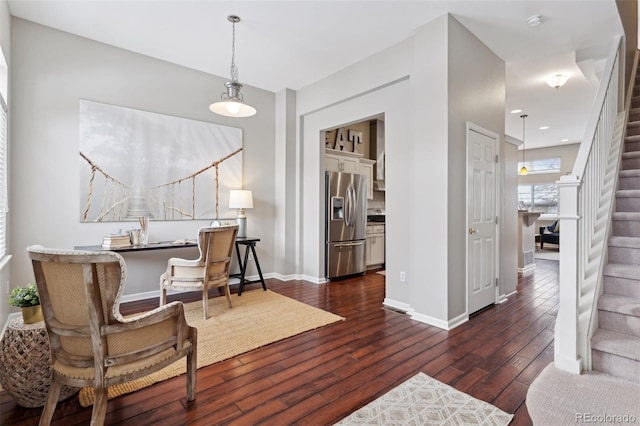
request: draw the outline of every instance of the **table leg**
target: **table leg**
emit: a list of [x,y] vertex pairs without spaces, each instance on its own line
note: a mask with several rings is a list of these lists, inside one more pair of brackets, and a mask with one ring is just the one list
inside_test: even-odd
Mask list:
[[244,260],[245,261],[240,264],[241,273],[240,271],[240,280],[239,287],[237,295],[241,296],[244,287],[245,279],[246,268],[248,263],[249,250],[249,246],[245,245],[245,251]]
[[264,292],[265,291],[267,290],[265,282],[262,274],[257,255],[256,254],[255,248],[255,244],[250,245],[253,255],[253,256],[256,266]]

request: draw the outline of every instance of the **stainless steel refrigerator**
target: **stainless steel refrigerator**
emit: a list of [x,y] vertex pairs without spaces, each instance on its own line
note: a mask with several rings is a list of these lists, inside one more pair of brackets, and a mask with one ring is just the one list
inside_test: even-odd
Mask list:
[[325,227],[326,246],[325,257],[326,261],[325,276],[329,279],[366,272],[366,213],[367,183],[364,176],[357,174],[334,172],[326,172],[325,181],[326,218]]

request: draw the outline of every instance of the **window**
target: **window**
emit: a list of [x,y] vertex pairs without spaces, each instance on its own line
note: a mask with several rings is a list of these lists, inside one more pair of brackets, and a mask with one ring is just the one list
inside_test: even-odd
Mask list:
[[519,209],[528,210],[532,212],[539,212],[543,214],[558,214],[558,191],[556,183],[545,183],[543,184],[532,184],[518,185],[518,195]]
[[[528,171],[528,174],[558,173],[560,173],[561,169],[561,160],[558,156],[554,158],[536,159],[523,162]],[[519,161],[517,169],[519,171],[522,167],[523,163]]]
[[0,259],[4,258],[7,252],[7,224],[8,202],[7,175],[7,156],[8,152],[7,145],[7,110],[2,96],[0,96]]

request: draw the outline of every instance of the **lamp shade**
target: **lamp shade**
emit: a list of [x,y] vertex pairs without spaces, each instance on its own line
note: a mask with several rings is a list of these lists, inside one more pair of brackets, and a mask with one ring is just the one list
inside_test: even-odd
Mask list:
[[231,190],[229,194],[229,208],[234,209],[242,209],[253,208],[252,192],[249,190]]

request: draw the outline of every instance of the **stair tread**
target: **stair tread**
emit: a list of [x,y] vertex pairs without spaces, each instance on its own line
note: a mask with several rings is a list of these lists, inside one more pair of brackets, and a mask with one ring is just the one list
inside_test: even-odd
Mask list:
[[591,339],[592,348],[604,352],[610,353],[628,358],[636,361],[640,361],[640,338],[629,334],[616,332],[610,330],[598,329]]
[[625,159],[627,159],[640,158],[640,151],[628,151],[630,152],[625,152],[622,154],[622,158]]
[[629,141],[631,142],[636,141],[640,141],[640,135],[629,135],[625,137],[625,141]]
[[611,216],[613,216],[613,220],[621,220],[636,221],[640,221],[640,212],[616,212]]
[[640,299],[624,296],[607,294],[603,294],[598,301],[598,309],[600,310],[633,316],[640,317]]
[[619,175],[619,177],[640,177],[640,169],[629,169],[625,170],[620,170]]
[[628,190],[617,190],[616,193],[616,197],[625,198],[635,198],[640,197],[640,189],[632,189]]
[[[627,124],[627,128],[631,128],[640,127],[640,121],[628,121]],[[638,112],[640,112],[640,108],[638,108]]]
[[608,243],[609,247],[639,248],[640,250],[640,237],[613,236],[610,236]]
[[623,278],[636,280],[640,281],[640,269],[637,265],[614,263],[608,263],[604,268],[603,275],[613,277]]

